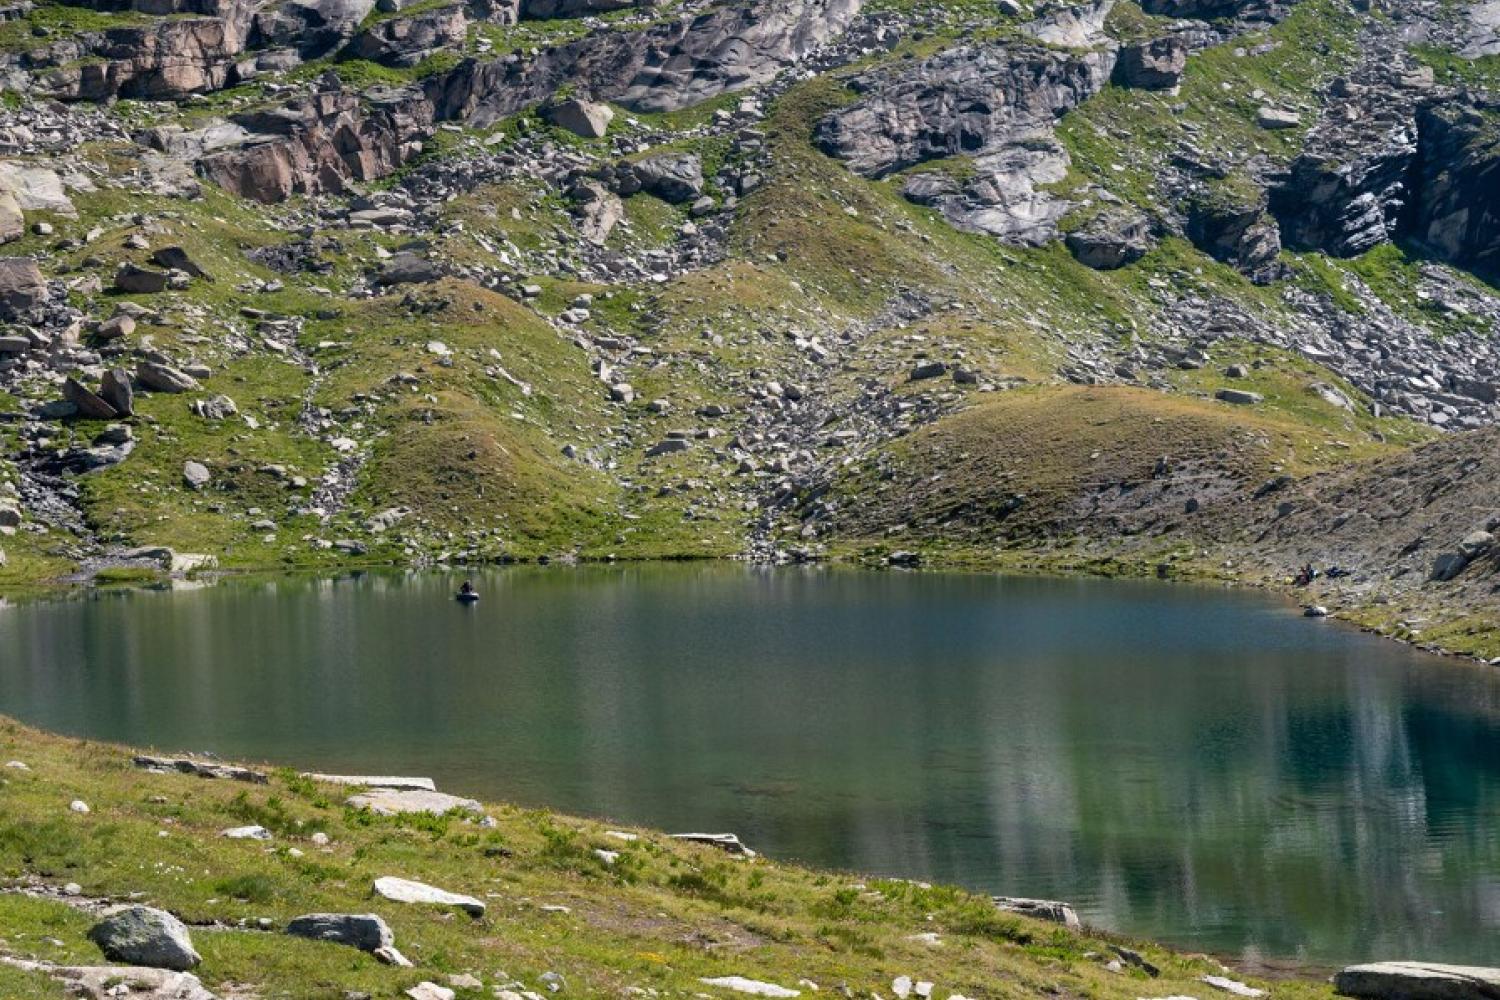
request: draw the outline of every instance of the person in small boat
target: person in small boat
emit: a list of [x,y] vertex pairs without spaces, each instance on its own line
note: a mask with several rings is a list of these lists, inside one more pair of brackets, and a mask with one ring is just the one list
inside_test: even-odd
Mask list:
[[470,596],[475,593],[474,588],[471,582],[466,580],[461,586],[460,591],[460,596]]

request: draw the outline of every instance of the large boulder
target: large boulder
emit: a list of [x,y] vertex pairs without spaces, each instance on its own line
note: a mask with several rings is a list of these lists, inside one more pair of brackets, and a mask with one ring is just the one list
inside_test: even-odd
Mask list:
[[21,237],[25,231],[25,221],[21,208],[13,193],[0,187],[0,243],[10,242]]
[[595,179],[585,177],[573,185],[569,192],[573,214],[577,217],[581,231],[585,238],[597,245],[604,245],[613,229],[625,216],[625,210],[620,198]]
[[194,948],[186,927],[173,915],[162,910],[136,905],[117,910],[90,929],[89,936],[111,960],[137,965],[180,971],[186,971],[198,965],[202,960]]
[[667,202],[676,204],[694,200],[702,194],[704,183],[701,160],[695,153],[675,152],[649,156],[630,164],[629,175],[633,183],[625,189],[627,194],[633,188],[656,196]]
[[167,284],[167,273],[142,267],[129,262],[120,265],[114,276],[113,283],[116,289],[123,292],[149,294],[163,291]]
[[34,259],[22,257],[0,258],[0,319],[14,320],[41,306],[47,300],[47,284]]
[[1403,961],[1366,964],[1347,967],[1336,974],[1333,979],[1336,991],[1342,995],[1367,1000],[1493,1000],[1500,995],[1500,969]]
[[549,122],[583,138],[595,139],[604,137],[615,113],[612,108],[605,104],[574,98],[550,105],[544,109],[544,115]]
[[1155,90],[1169,90],[1178,86],[1187,64],[1187,43],[1178,35],[1168,35],[1157,39],[1125,45],[1120,48],[1113,76],[1115,82],[1123,86]]
[[137,366],[136,379],[142,387],[152,391],[167,393],[181,393],[190,391],[199,387],[197,380],[176,368],[162,363],[143,360]]
[[286,927],[286,933],[291,936],[337,943],[371,953],[394,947],[394,936],[390,928],[380,916],[372,914],[311,913],[294,918]]
[[70,376],[64,381],[62,393],[64,399],[75,406],[80,417],[87,419],[101,419],[110,420],[122,415],[117,409],[99,395],[90,390]]
[[131,378],[122,368],[107,369],[102,378],[98,396],[121,416],[126,417],[133,415],[133,387]]
[[408,252],[394,254],[384,265],[375,277],[376,284],[387,287],[405,284],[417,284],[428,283],[438,280],[442,275],[442,270],[438,264]]
[[1148,252],[1152,245],[1150,220],[1132,209],[1112,208],[1101,212],[1083,226],[1067,234],[1065,241],[1069,250],[1080,263],[1097,270],[1113,270],[1133,262]]

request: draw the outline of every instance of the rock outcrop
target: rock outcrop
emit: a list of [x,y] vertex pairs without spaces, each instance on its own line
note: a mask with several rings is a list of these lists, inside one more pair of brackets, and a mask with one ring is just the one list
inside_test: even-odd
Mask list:
[[1296,250],[1318,250],[1337,256],[1356,256],[1391,238],[1396,233],[1409,197],[1409,177],[1417,152],[1416,103],[1420,92],[1381,80],[1355,81],[1341,79],[1330,89],[1323,119],[1312,131],[1304,149],[1270,193],[1270,209],[1279,221],[1284,244]]
[[455,5],[425,11],[409,17],[396,17],[378,21],[355,36],[344,51],[350,56],[398,67],[412,67],[437,51],[462,44],[467,37],[468,21],[461,6]]
[[576,41],[542,50],[530,58],[509,58],[486,61],[472,60],[428,83],[427,91],[439,119],[468,121],[483,126],[545,100],[565,83],[593,99],[607,100],[638,112],[676,111],[726,93],[769,82],[780,71],[798,63],[847,27],[860,8],[860,0],[760,0],[754,3],[716,8],[699,15],[682,15],[638,30],[602,31]]
[[1420,118],[1420,144],[1412,232],[1417,240],[1442,259],[1462,266],[1493,273],[1500,271],[1500,130],[1500,104],[1470,95],[1467,100],[1439,102],[1425,109]]
[[878,178],[932,160],[964,155],[972,158],[973,174],[962,182],[948,175],[913,175],[905,192],[912,201],[937,207],[954,225],[1020,243],[1042,244],[1057,237],[1056,223],[1073,205],[1042,188],[1067,176],[1068,156],[1051,132],[1057,118],[1099,91],[1109,79],[1116,59],[1112,49],[1066,52],[1028,43],[956,47],[912,66],[874,72],[850,81],[861,99],[821,120],[814,134],[816,145],[861,175]]
[[354,181],[369,181],[388,175],[414,155],[431,132],[432,106],[414,89],[375,89],[362,95],[334,87],[269,111],[248,112],[233,120],[253,137],[247,144],[216,150],[198,162],[204,176],[234,194],[264,202],[278,202],[294,194],[339,193]]

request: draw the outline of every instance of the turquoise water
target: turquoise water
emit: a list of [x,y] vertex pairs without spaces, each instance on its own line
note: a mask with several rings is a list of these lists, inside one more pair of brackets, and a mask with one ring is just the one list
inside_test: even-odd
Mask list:
[[1243,593],[1167,585],[703,566],[513,569],[475,576],[484,601],[469,610],[450,600],[459,578],[435,574],[233,583],[182,592],[100,594],[84,600],[0,609],[0,711],[60,732],[329,770],[431,774],[448,790],[675,829],[729,829],[776,858],[963,884],[990,892],[1069,899],[1095,924],[1221,954],[1330,962],[1391,956],[1492,964],[1500,953],[1500,671],[1431,657]]

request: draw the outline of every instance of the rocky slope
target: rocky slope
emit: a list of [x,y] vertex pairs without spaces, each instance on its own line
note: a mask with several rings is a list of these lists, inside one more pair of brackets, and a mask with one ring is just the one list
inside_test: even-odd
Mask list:
[[[1443,551],[1490,527],[1488,513],[1458,505],[1440,519],[1380,504],[1382,487],[1449,475],[1450,449],[1484,454],[1500,405],[1495,279],[1498,124],[1493,4],[1365,0],[1100,0],[1084,4],[918,0],[422,0],[20,1],[0,19],[0,455],[0,584],[205,569],[553,557],[741,556],[770,561],[913,552],[1003,564],[1135,567],[1272,580],[1305,559],[1360,566],[1366,580],[1319,597],[1365,619],[1388,597],[1475,631],[1459,646],[1487,653],[1493,611],[1478,558],[1438,577],[1407,567],[1439,553],[1403,548],[1418,534]],[[1360,533],[1320,528],[1329,491],[1370,516]]]

